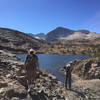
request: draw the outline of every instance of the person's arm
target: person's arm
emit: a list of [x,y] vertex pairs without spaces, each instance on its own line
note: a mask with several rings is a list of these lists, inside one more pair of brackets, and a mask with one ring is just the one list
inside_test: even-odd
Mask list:
[[36,59],[36,65],[37,71],[41,72],[40,69],[38,58],[37,56]]
[[70,66],[70,70],[72,73],[73,67],[73,66]]
[[24,62],[24,69],[26,72],[26,65],[28,57],[29,56],[27,56]]
[[37,58],[37,69],[39,69],[40,68],[38,60],[38,56]]

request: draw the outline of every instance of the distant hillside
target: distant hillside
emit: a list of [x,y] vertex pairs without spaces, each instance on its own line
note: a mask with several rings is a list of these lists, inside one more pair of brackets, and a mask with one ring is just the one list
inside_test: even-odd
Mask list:
[[44,33],[40,33],[34,36],[36,36],[36,37],[42,40],[45,40],[46,35]]
[[44,44],[46,44],[44,42],[30,36],[29,35],[19,31],[5,28],[0,28],[0,49],[3,49],[16,52],[21,52],[19,51],[23,52],[30,48],[33,48],[37,50],[38,49]]
[[45,41],[47,42],[51,42],[66,41],[72,40],[81,41],[79,40],[85,41],[90,40],[88,41],[93,40],[94,40],[98,38],[100,38],[100,34],[96,34],[96,32],[91,32],[87,30],[72,30],[65,28],[61,27],[57,27],[57,28],[48,33],[47,34],[45,37]]
[[78,31],[73,34],[67,37],[64,37],[60,39],[62,40],[66,40],[64,41],[71,40],[77,40],[75,41],[79,40],[83,40],[84,38],[84,41],[87,40],[91,41],[89,40],[95,40],[96,38],[100,38],[100,34],[96,34],[95,32],[91,32],[87,33],[79,32]]
[[30,48],[34,48],[39,53],[46,53],[53,54],[51,53],[61,54],[61,53],[65,54],[69,53],[68,54],[72,53],[77,54],[86,54],[90,52],[91,49],[91,54],[93,54],[92,52],[96,53],[97,56],[100,50],[100,34],[98,34],[94,32],[90,32],[87,30],[80,30],[76,31],[60,27],[59,27],[45,35],[43,33],[35,35],[35,37],[34,38],[34,34],[26,34],[22,32],[15,30],[4,28],[0,28],[0,49],[3,50],[1,49],[8,51],[16,53],[21,53],[26,51]]
[[72,30],[62,27],[57,27],[57,28],[51,31],[46,34],[42,33],[38,34],[34,35],[36,34],[32,34],[30,33],[29,35],[40,40],[46,41],[46,42],[50,43],[62,41],[66,41],[65,42],[70,40],[74,41],[72,40],[77,41],[84,41],[85,42],[89,40],[90,42],[90,40],[94,40],[98,38],[100,38],[100,34],[96,34],[96,32],[91,32],[87,30],[82,30],[84,29],[80,30]]

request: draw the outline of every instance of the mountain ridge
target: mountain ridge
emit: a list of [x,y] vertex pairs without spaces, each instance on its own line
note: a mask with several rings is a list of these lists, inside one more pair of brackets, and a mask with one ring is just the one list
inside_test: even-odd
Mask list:
[[80,39],[78,40],[83,39],[87,39],[88,40],[97,38],[99,35],[98,36],[96,32],[91,32],[88,30],[83,29],[77,30],[73,30],[66,28],[62,27],[58,27],[52,30],[46,34],[43,34],[43,36],[41,39],[41,35],[38,34],[32,37],[37,37],[35,38],[43,40],[49,43],[54,42],[61,41],[64,40],[62,41],[66,40],[64,41],[71,40],[75,40]]

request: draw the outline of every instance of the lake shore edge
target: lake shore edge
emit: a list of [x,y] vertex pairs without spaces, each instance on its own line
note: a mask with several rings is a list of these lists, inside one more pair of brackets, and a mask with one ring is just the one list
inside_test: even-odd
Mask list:
[[42,100],[53,100],[55,98],[63,99],[64,100],[66,97],[66,91],[62,83],[56,79],[56,77],[48,72],[44,70],[42,70],[42,73],[38,76],[36,77],[38,77],[35,83],[35,87],[33,88],[32,89],[31,96],[28,92],[27,94],[26,86],[27,87],[26,81],[25,74],[22,70],[21,68],[23,67],[23,62],[20,61],[16,56],[16,55],[9,53],[5,52],[1,50],[0,53],[0,65],[1,63],[0,67],[1,73],[0,71],[1,76],[0,83],[1,87],[0,85],[0,99],[5,100],[5,99],[8,100],[14,100],[15,98],[19,100],[23,100],[21,99],[28,100],[26,99],[30,98],[29,100],[33,99],[38,100],[40,100],[39,97],[40,96]]
[[[89,99],[95,100],[99,100],[100,98],[100,87],[99,89],[100,85],[100,58],[86,58],[88,59],[78,60],[73,61],[73,65],[72,78],[72,86],[73,90],[78,92],[85,97],[86,97],[85,100],[91,100]],[[64,67],[59,70],[62,74],[66,75],[66,68]]]

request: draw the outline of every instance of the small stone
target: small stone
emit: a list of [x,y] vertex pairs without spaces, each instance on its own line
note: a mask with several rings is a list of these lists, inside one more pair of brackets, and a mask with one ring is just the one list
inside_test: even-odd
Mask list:
[[11,74],[7,74],[6,76],[7,78],[11,77]]
[[14,97],[10,100],[20,100],[18,99],[20,98]]
[[4,88],[0,88],[0,94],[6,91],[6,89]]

